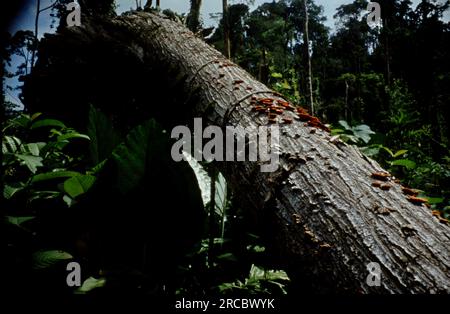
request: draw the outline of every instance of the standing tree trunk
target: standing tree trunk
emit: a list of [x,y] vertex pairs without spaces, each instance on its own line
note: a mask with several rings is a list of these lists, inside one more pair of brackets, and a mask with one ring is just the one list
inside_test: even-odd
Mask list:
[[223,4],[223,25],[224,31],[223,29],[224,35],[224,52],[225,56],[229,59],[231,58],[230,37],[230,29],[228,11],[228,1],[226,0],[222,0]]
[[[389,177],[382,187],[372,177],[374,173],[383,171],[379,164],[361,154],[357,148],[341,142],[326,132],[296,120],[293,112],[287,110],[282,114],[284,118],[294,118],[294,123],[285,124],[279,119],[277,125],[280,129],[279,166],[274,173],[261,173],[260,162],[228,162],[215,164],[223,173],[241,205],[256,217],[256,222],[264,228],[269,250],[288,271],[292,278],[311,291],[358,293],[450,293],[450,228],[433,216],[428,208],[402,193],[402,187]],[[144,68],[157,77],[158,86],[147,85],[147,112],[155,109],[168,111],[163,117],[169,120],[178,113],[185,117],[184,124],[198,116],[203,117],[203,125],[236,126],[249,130],[268,123],[267,115],[252,111],[252,97],[282,100],[281,96],[256,80],[248,73],[188,31],[184,26],[160,15],[141,12],[131,12],[111,20],[91,22],[85,18],[82,26],[66,29],[61,35],[47,36],[46,45],[57,44],[62,57],[51,59],[69,62],[69,58],[91,60],[80,53],[91,54],[85,48],[95,44],[106,51],[95,51],[101,56],[107,55],[109,47],[114,47],[115,52],[122,51],[124,57],[115,61],[133,60],[139,69]],[[52,65],[44,64],[34,72],[42,71],[35,82],[45,85],[45,75],[59,75],[52,71]],[[381,278],[379,286],[373,286],[368,266],[380,266]],[[108,65],[102,66],[89,67],[101,81],[101,75]],[[81,88],[83,80],[76,80],[73,86],[67,87],[68,93]],[[34,93],[54,94],[43,85]],[[154,100],[159,93],[164,100],[158,107]],[[31,99],[47,100],[35,94]],[[84,78],[94,74],[81,72]],[[64,94],[58,105],[67,100]],[[131,76],[127,80],[143,80]],[[57,106],[64,112],[68,107]],[[117,77],[113,80],[121,81],[124,77]],[[75,110],[82,110],[78,102]]]
[[31,59],[31,71],[33,67],[34,66],[38,43],[38,34],[39,20],[39,16],[41,11],[40,6],[40,0],[37,0],[36,12],[35,19],[34,41],[34,42]]
[[309,16],[307,4],[307,0],[304,0],[305,18],[305,30],[304,34],[305,48],[306,50],[305,55],[307,56],[308,68],[308,83],[309,101],[311,114],[314,115],[315,112],[313,95],[312,76],[311,53],[310,55],[309,33]]
[[197,33],[200,29],[200,10],[202,2],[202,0],[191,0],[191,6],[189,14],[187,18],[187,25],[190,30],[195,33]]
[[390,40],[389,42],[390,32],[388,23],[388,19],[387,17],[382,19],[383,27],[384,38],[384,42],[385,58],[386,58],[385,63],[385,83],[389,88],[391,81],[390,58]]

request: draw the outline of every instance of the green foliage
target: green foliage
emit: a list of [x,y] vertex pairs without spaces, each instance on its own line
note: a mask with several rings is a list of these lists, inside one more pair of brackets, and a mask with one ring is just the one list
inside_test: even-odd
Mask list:
[[22,224],[34,219],[36,217],[17,217],[5,216],[7,223],[20,227],[21,227]]
[[[158,209],[153,209],[156,217],[152,225],[181,226],[177,231],[184,233],[182,245],[188,245],[189,238],[201,232],[202,218],[196,211],[204,209],[198,205],[198,188],[193,181],[193,176],[186,162],[175,163],[170,156],[171,141],[165,131],[152,120],[132,129],[122,143],[108,118],[94,108],[90,108],[89,136],[67,127],[65,123],[52,119],[44,119],[39,113],[33,116],[22,114],[5,122],[2,126],[4,132],[2,144],[4,177],[5,218],[1,222],[7,226],[8,246],[15,249],[9,258],[33,261],[33,270],[49,276],[56,276],[63,260],[85,258],[80,256],[77,247],[87,245],[79,237],[88,230],[105,228],[95,219],[106,206],[110,212],[116,204],[139,204],[146,194],[163,182],[174,194],[183,199],[188,210],[178,215],[182,223],[170,223],[168,217],[158,217]],[[123,227],[134,233],[145,232],[141,214],[129,210],[129,220],[120,219]],[[91,279],[85,282],[75,293],[87,293],[106,284],[102,278],[97,280],[99,274],[94,271]],[[166,239],[175,237],[170,234],[153,241],[165,250],[164,245],[173,246],[174,254],[181,254],[171,241]],[[227,197],[225,188],[218,188],[218,209],[223,212]],[[18,263],[16,272],[28,266]],[[114,274],[106,276],[114,282],[118,280]],[[220,178],[219,185],[226,187],[224,180]],[[90,227],[81,222],[87,221],[94,226]],[[88,146],[91,154],[86,155]],[[193,222],[183,224],[192,218]],[[168,169],[164,174],[160,169]],[[130,257],[130,263],[136,262]],[[19,231],[20,237],[15,236]]]
[[292,102],[296,103],[300,102],[300,95],[296,87],[298,84],[298,79],[294,69],[289,69],[285,75],[281,73],[276,72],[272,72],[274,69],[274,67],[270,67],[271,73],[269,82],[273,88],[275,90],[287,96]]
[[368,125],[363,124],[352,127],[344,120],[340,120],[339,123],[342,128],[332,128],[332,135],[338,135],[340,139],[341,139],[345,142],[349,142],[355,144],[361,144],[359,143],[365,144],[369,143],[372,134],[375,134]]
[[95,177],[91,175],[78,175],[64,181],[64,190],[71,198],[75,198],[87,192],[93,185],[95,183],[96,177]]
[[[10,199],[20,191],[20,196],[30,201],[43,194],[38,185],[45,181],[70,177],[81,176],[80,172],[68,170],[79,162],[80,158],[74,158],[66,154],[65,149],[69,143],[78,139],[85,140],[89,140],[89,137],[65,126],[61,121],[50,119],[40,119],[41,115],[37,114],[31,116],[23,114],[17,117],[7,121],[3,126],[3,133],[2,150],[3,154],[2,165],[5,170],[5,183],[8,188],[6,189],[5,198]],[[43,141],[27,143],[18,137],[29,138],[35,137],[34,133],[42,128],[50,128],[47,138]],[[51,197],[63,196],[63,191],[59,190],[56,184],[53,187],[53,195],[47,190],[47,195],[52,195]],[[7,135],[11,133],[15,135]]]
[[109,157],[114,149],[121,141],[120,137],[115,130],[111,121],[102,112],[91,105],[89,111],[89,120],[88,124],[87,133],[91,140],[89,150],[90,148],[91,157],[93,164],[96,165],[104,160]]
[[35,122],[31,125],[31,129],[34,129],[42,127],[52,127],[65,128],[66,126],[61,121],[52,119],[47,119],[43,120],[39,120]]
[[51,250],[47,251],[39,251],[34,253],[33,256],[33,268],[36,269],[43,269],[51,267],[60,262],[65,260],[69,260],[73,258],[74,257],[70,254],[66,252],[58,250]]
[[106,283],[106,279],[104,278],[99,278],[99,279],[92,277],[88,277],[83,283],[80,288],[78,288],[75,292],[75,294],[86,294],[95,289],[104,287]]
[[269,288],[271,284],[272,285],[278,288],[282,294],[287,294],[287,291],[285,289],[285,282],[290,280],[286,273],[283,271],[265,270],[256,266],[252,264],[248,277],[243,281],[237,280],[234,282],[221,284],[219,287],[220,292],[225,293],[239,291],[245,291],[245,293],[256,294],[270,294],[274,292],[273,289]]
[[118,167],[118,174],[120,178],[118,183],[119,189],[122,193],[127,193],[140,182],[146,172],[146,167],[158,167],[159,157],[161,153],[167,146],[167,140],[162,135],[162,129],[156,125],[155,121],[151,120],[142,125],[138,126],[130,132],[126,138],[125,142],[114,149],[112,156]]

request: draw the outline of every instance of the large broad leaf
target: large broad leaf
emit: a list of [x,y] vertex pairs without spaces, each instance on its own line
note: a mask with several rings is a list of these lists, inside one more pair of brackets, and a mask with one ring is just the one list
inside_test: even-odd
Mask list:
[[221,173],[219,172],[216,179],[215,200],[215,211],[221,218],[220,225],[221,223],[221,237],[224,238],[227,209],[227,183],[225,179]]
[[62,178],[66,178],[71,177],[78,176],[82,175],[78,172],[72,171],[56,171],[52,172],[43,173],[33,176],[31,183],[32,182],[33,183],[55,179]]
[[210,202],[211,186],[211,178],[208,173],[199,162],[192,157],[189,153],[185,152],[183,152],[184,157],[186,161],[187,161],[194,172],[200,189],[201,191],[203,203],[205,206]]
[[128,135],[125,142],[117,147],[114,151],[112,155],[118,166],[118,176],[120,179],[117,185],[122,193],[126,193],[139,184],[139,182],[145,174],[148,166],[156,166],[155,164],[163,155],[166,149],[170,149],[167,140],[166,136],[153,119],[133,129]]
[[59,250],[51,250],[47,251],[39,251],[34,253],[33,256],[33,268],[36,269],[43,269],[48,268],[53,266],[59,262],[64,260],[68,260],[73,258],[72,255],[66,252]]
[[74,198],[87,192],[92,186],[95,183],[96,177],[89,175],[83,175],[81,176],[76,176],[66,180],[64,183],[64,189],[67,194],[73,198]]
[[[102,190],[102,183],[113,185],[113,192],[104,195],[112,203],[115,199],[126,200],[124,207],[120,212],[120,219],[124,220],[124,228],[133,228],[133,232],[145,234],[153,233],[162,239],[155,239],[154,245],[164,250],[169,249],[176,254],[181,254],[183,250],[200,239],[204,225],[205,214],[200,191],[194,172],[186,161],[175,162],[171,155],[172,141],[167,133],[152,120],[150,120],[130,131],[124,142],[115,149],[103,170],[99,174],[99,190]],[[127,224],[123,216],[136,217]],[[180,234],[184,236],[175,236]]]
[[91,157],[93,164],[98,164],[110,156],[112,152],[117,145],[121,143],[120,137],[115,131],[112,123],[103,113],[92,106],[90,106],[88,128],[87,133],[91,140],[89,146]]
[[225,211],[227,203],[227,184],[225,179],[221,173],[219,173],[216,180],[216,190],[215,198],[216,212],[221,215],[225,215]]
[[44,120],[39,120],[33,123],[31,127],[31,129],[34,129],[44,127],[55,127],[64,128],[66,127],[64,123],[58,120],[52,119],[46,119]]

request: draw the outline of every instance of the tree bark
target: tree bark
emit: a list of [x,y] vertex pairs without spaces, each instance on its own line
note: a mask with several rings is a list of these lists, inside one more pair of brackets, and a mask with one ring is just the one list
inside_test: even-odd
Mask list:
[[[378,163],[362,155],[357,148],[342,143],[323,130],[313,128],[296,119],[292,124],[277,123],[280,128],[280,167],[275,173],[261,173],[259,162],[221,162],[216,163],[243,204],[265,229],[271,252],[288,271],[292,278],[312,291],[321,292],[380,293],[450,293],[450,228],[436,219],[427,207],[411,203],[403,193],[399,184],[391,181],[389,191],[372,186],[372,174],[383,170]],[[185,103],[178,110],[185,110],[188,104],[194,105],[188,119],[203,117],[203,125],[231,125],[246,128],[254,128],[268,123],[266,115],[252,112],[251,96],[283,100],[281,96],[256,80],[251,75],[195,36],[182,25],[155,13],[130,12],[116,18],[91,24],[85,18],[82,26],[66,29],[59,40],[67,39],[66,48],[70,51],[72,45],[90,45],[103,42],[110,43],[107,47],[122,47],[128,55],[133,54],[150,72],[156,67],[164,74],[158,79],[177,88]],[[381,270],[380,286],[371,286],[366,283],[370,274],[367,265],[372,262],[379,263]],[[284,118],[295,118],[294,112],[284,111]],[[179,78],[178,85],[174,84],[175,77]]]

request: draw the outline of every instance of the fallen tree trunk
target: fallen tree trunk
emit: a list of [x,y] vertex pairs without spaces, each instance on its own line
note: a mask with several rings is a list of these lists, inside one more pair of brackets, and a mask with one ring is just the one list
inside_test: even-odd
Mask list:
[[[362,155],[357,148],[344,144],[321,129],[317,129],[297,120],[292,123],[282,123],[280,119],[278,123],[281,130],[279,169],[272,173],[261,173],[259,162],[238,162],[217,164],[241,200],[266,227],[272,244],[271,248],[290,273],[310,289],[323,292],[434,293],[450,292],[450,228],[436,219],[425,205],[412,203],[402,191],[400,184],[390,181],[385,189],[373,186],[372,173],[384,171],[376,162]],[[162,110],[164,116],[193,107],[184,118],[203,117],[204,125],[235,126],[254,128],[268,123],[267,116],[252,111],[252,97],[284,100],[281,96],[254,79],[251,75],[196,37],[182,25],[160,15],[141,12],[131,12],[111,20],[92,23],[85,19],[82,26],[63,30],[68,51],[74,46],[89,47],[99,42],[108,43],[115,49],[126,49],[126,54],[147,70],[149,75],[157,75],[166,86],[164,92],[172,105],[166,104]],[[378,263],[381,271],[380,286],[370,285],[371,274],[367,268],[370,263]],[[295,112],[285,111],[282,117],[290,119],[297,117]],[[172,89],[177,96],[167,94]],[[179,122],[181,118],[177,117],[172,123]]]

